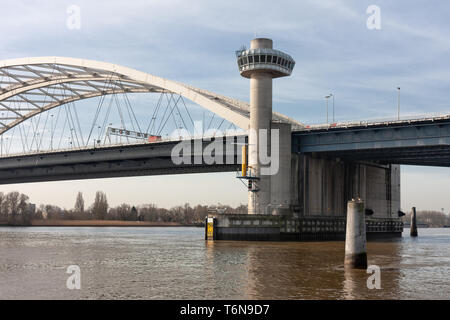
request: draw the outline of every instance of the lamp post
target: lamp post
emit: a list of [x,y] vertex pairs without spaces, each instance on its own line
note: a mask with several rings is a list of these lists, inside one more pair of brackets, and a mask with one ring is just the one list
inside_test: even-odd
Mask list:
[[335,98],[334,94],[330,93],[329,96],[330,97],[334,98],[333,99],[332,114],[332,122],[335,123]]
[[400,87],[397,87],[398,93],[398,120],[400,120]]
[[39,138],[40,134],[38,131],[36,134],[36,142],[37,152],[39,152],[40,144],[40,140]]
[[51,132],[50,149],[53,150],[53,130],[54,132],[53,123],[53,114],[51,114]]
[[328,122],[328,100],[331,96],[332,98],[332,94],[325,96],[326,100],[326,122],[328,125],[329,120]]

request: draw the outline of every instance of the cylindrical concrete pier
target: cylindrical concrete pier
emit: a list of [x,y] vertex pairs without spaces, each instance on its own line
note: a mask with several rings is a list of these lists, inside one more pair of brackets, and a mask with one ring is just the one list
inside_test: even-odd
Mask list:
[[347,202],[347,209],[346,240],[345,245],[345,268],[362,269],[366,269],[367,267],[366,233],[365,219],[364,204],[362,200],[358,199]]
[[[267,145],[267,152],[270,152],[271,132],[272,100],[272,76],[268,73],[254,73],[250,79],[250,128],[256,131],[249,135],[249,164],[253,169],[255,176],[259,177],[259,181],[256,181],[256,185],[259,190],[258,192],[251,192],[249,195],[249,208],[256,203],[257,205],[253,213],[258,213],[262,214],[266,213],[266,209],[270,202],[270,197],[271,193],[270,186],[270,175],[261,175],[261,171],[259,155],[260,141],[262,131],[266,132],[267,142],[263,142]],[[254,196],[258,199],[253,199]]]
[[[258,191],[249,193],[248,208],[250,214],[262,214],[267,213],[267,208],[270,203],[271,192],[270,187],[270,176],[266,175],[261,175],[261,171],[259,154],[260,140],[260,132],[263,131],[267,132],[267,149],[270,153],[270,140],[272,112],[272,76],[270,72],[258,71],[260,72],[253,72],[250,77],[250,129],[254,130],[249,136],[249,165],[252,169],[252,173],[260,179],[255,182],[255,187]],[[259,38],[251,40],[250,49],[254,50],[264,48],[272,49],[273,43],[271,39]]]
[[[272,75],[267,72],[256,72],[251,74],[250,81],[250,129],[256,131],[249,135],[249,165],[253,168],[253,172],[255,176],[259,177],[259,181],[255,181],[258,192],[249,192],[249,213],[257,213],[262,214],[266,213],[268,205],[270,204],[270,176],[261,174],[259,154],[261,131],[267,132],[267,151],[270,152],[270,140],[272,109]],[[268,48],[272,49],[272,41],[268,39],[255,39],[251,41],[251,49]]]
[[[236,52],[239,69],[242,76],[250,79],[250,122],[248,163],[250,173],[249,177],[248,214],[270,214],[271,196],[271,175],[278,173],[271,170],[264,170],[266,165],[272,169],[271,140],[272,108],[272,79],[290,75],[296,62],[289,55],[273,49],[273,43],[271,39],[263,38],[251,39],[250,50],[242,49]],[[266,141],[261,140],[266,137]],[[266,159],[270,159],[268,164]]]
[[410,236],[412,237],[416,237],[418,236],[417,225],[416,211],[416,207],[412,207],[411,219],[410,228]]

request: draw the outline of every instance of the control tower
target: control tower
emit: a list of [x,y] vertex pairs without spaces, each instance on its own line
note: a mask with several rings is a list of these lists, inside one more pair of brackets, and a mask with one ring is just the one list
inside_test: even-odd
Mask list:
[[250,79],[250,125],[248,153],[248,171],[241,174],[248,176],[248,187],[249,191],[248,208],[248,214],[270,214],[269,207],[271,203],[271,178],[272,174],[263,173],[268,170],[260,170],[266,166],[271,166],[262,163],[260,155],[260,148],[264,154],[270,155],[271,145],[272,113],[272,79],[280,77],[289,76],[294,68],[295,62],[292,57],[280,51],[273,49],[273,43],[271,39],[263,38],[252,39],[248,50],[243,49],[236,52],[238,65],[241,76]]

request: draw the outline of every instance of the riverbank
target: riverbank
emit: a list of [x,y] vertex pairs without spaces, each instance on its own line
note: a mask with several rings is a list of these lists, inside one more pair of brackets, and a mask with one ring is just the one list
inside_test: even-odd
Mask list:
[[[132,221],[110,220],[33,220],[30,226],[63,227],[65,226],[70,227],[175,227],[198,226],[196,225],[185,225],[175,222],[160,222],[138,221]],[[0,223],[0,225],[6,226],[6,223]]]

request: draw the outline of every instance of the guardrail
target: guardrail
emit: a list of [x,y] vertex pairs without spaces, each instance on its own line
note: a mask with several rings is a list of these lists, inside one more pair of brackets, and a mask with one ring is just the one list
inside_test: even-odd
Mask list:
[[386,118],[365,120],[355,121],[337,122],[333,123],[312,125],[307,125],[303,128],[298,129],[297,131],[306,131],[323,130],[339,128],[344,128],[370,126],[375,126],[395,124],[404,124],[416,122],[429,121],[446,120],[450,119],[450,113],[439,113],[435,114],[413,115],[401,117],[400,119],[396,118]]
[[99,149],[106,149],[114,147],[137,146],[152,144],[157,144],[169,142],[179,142],[184,141],[204,139],[223,138],[229,137],[240,136],[247,134],[246,131],[233,131],[233,134],[211,135],[195,135],[187,137],[161,137],[161,139],[156,141],[137,141],[124,143],[122,142],[118,143],[100,144],[94,146],[90,145],[88,146],[65,148],[61,149],[45,150],[32,150],[28,152],[0,154],[0,158],[7,158],[21,156],[41,155],[53,153],[58,153],[78,151]]

